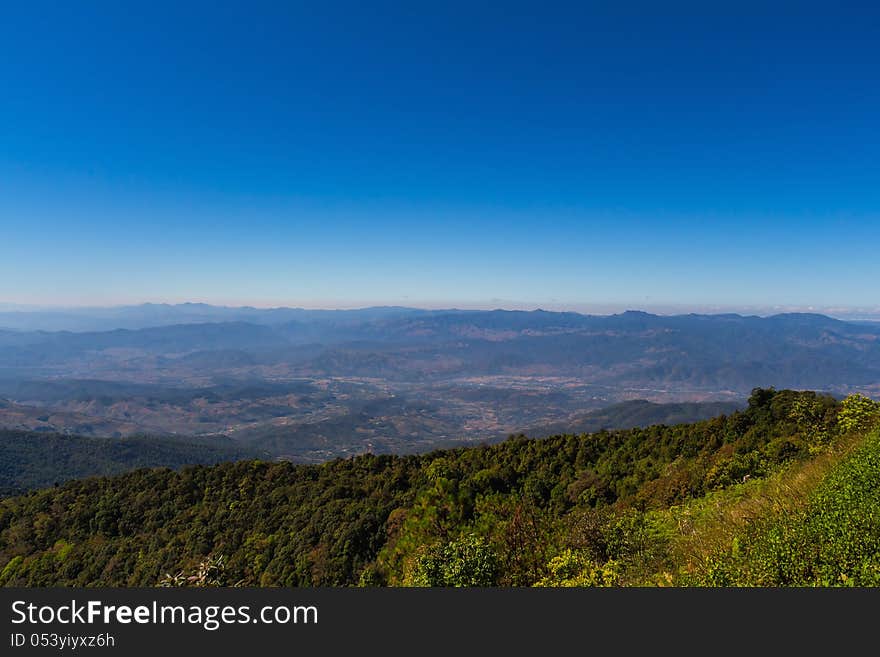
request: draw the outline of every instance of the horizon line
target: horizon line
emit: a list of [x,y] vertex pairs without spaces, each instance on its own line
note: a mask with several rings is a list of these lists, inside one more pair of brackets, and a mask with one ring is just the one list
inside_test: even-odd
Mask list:
[[764,317],[781,314],[817,314],[831,317],[840,316],[852,319],[880,320],[880,306],[871,308],[792,304],[788,305],[745,304],[651,303],[634,304],[605,302],[601,303],[522,302],[498,299],[487,302],[450,302],[446,303],[424,302],[413,304],[402,301],[395,302],[306,304],[213,303],[206,301],[148,301],[101,304],[27,304],[0,301],[0,312],[20,314],[63,312],[115,311],[156,306],[171,308],[198,306],[223,310],[281,311],[288,310],[319,311],[351,311],[398,308],[404,310],[465,312],[470,311],[508,311],[572,313],[586,315],[610,316],[632,311],[662,316],[685,315],[689,314],[718,315],[730,314]]

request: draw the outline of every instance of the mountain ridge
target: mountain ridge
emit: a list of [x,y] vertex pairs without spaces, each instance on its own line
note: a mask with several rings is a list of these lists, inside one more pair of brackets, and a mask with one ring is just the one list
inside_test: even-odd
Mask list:
[[[765,317],[734,315],[654,315],[640,310],[605,316],[543,311],[417,311],[383,308],[366,311],[303,311],[315,314],[271,325],[244,321],[212,322],[98,332],[0,332],[0,396],[58,413],[85,413],[109,422],[135,423],[140,430],[172,434],[219,434],[269,442],[284,456],[314,462],[371,448],[405,452],[467,436],[474,440],[490,440],[525,429],[574,421],[577,415],[638,397],[657,403],[729,402],[744,398],[754,386],[817,390],[842,396],[855,392],[880,397],[880,327],[851,323],[809,313],[789,313]],[[313,384],[311,390],[267,390],[263,399],[234,400],[213,394],[215,386],[247,386],[257,382],[290,386],[303,381]],[[133,391],[127,403],[112,402],[93,385],[75,381],[100,381]],[[70,382],[67,400],[55,395],[62,381]]]

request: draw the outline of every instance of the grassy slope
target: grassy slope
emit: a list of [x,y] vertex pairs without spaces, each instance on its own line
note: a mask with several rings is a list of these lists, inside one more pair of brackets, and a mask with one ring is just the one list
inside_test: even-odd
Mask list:
[[[740,499],[714,512],[714,518],[693,533],[703,544],[684,561],[687,567],[680,583],[702,585],[772,586],[880,586],[880,429],[854,444],[844,444],[837,452],[824,454],[809,462],[761,482]],[[737,491],[724,492],[724,497],[731,498]]]

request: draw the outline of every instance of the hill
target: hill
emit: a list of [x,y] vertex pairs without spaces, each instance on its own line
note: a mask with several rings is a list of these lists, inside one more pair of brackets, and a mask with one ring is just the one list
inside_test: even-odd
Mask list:
[[591,433],[606,429],[623,429],[661,424],[670,425],[692,423],[741,410],[745,406],[745,402],[693,402],[660,404],[641,399],[637,399],[616,404],[600,409],[576,415],[564,422],[530,428],[523,433],[535,436],[569,433]]
[[144,467],[158,467],[179,468],[186,465],[207,464],[254,457],[255,453],[241,448],[227,440],[203,440],[188,438],[167,438],[151,436],[134,436],[123,439],[97,438],[7,430],[0,430],[0,495],[6,496],[87,476],[116,474]]
[[133,422],[44,407],[19,404],[0,398],[0,429],[50,433],[57,433],[66,435],[103,436],[118,437],[140,433],[140,426]]
[[[497,445],[456,449],[406,457],[367,455],[315,465],[248,461],[175,470],[150,469],[109,478],[92,478],[0,501],[0,583],[11,585],[145,585],[186,583],[186,572],[211,572],[210,583],[261,585],[571,585],[719,583],[705,566],[718,555],[768,554],[771,561],[838,536],[857,536],[858,542],[836,562],[837,576],[826,583],[864,582],[875,571],[869,548],[880,534],[869,508],[876,496],[877,470],[871,467],[878,446],[872,430],[880,420],[877,404],[855,395],[842,402],[814,393],[755,389],[745,410],[698,423],[535,439],[515,437]],[[744,551],[740,531],[763,540],[760,523],[778,520],[812,528],[784,533],[778,551]],[[847,492],[828,512],[836,520],[812,519],[833,490]],[[775,484],[798,494],[767,499]],[[753,514],[734,513],[747,502]],[[695,540],[694,527],[708,539]],[[718,521],[727,514],[739,523]],[[853,550],[865,559],[850,561]]]

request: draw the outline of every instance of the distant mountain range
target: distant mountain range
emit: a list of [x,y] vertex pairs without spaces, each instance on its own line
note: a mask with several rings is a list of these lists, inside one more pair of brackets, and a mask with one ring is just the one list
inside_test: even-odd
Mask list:
[[[154,305],[74,313],[75,317],[105,326],[109,330],[0,330],[0,423],[0,427],[123,437],[135,433],[226,436],[281,457],[312,462],[369,451],[417,451],[439,446],[499,439],[511,433],[554,427],[567,431],[600,429],[604,423],[589,413],[639,398],[655,403],[740,402],[755,387],[814,389],[842,396],[853,391],[880,397],[880,324],[847,322],[815,314],[785,314],[763,317],[731,314],[662,316],[636,311],[605,316],[543,311],[426,310],[391,307],[333,311],[289,309],[220,308],[198,304]],[[39,321],[63,320],[49,312]],[[683,407],[681,421],[694,420]],[[21,317],[29,313],[6,313],[3,317]],[[168,324],[134,328],[139,323]]]
[[609,386],[684,385],[700,389],[746,391],[759,382],[764,385],[824,388],[839,386],[868,386],[880,382],[880,325],[851,323],[811,314],[791,314],[766,317],[727,315],[660,316],[634,311],[606,317],[541,311],[427,311],[400,309],[370,309],[361,311],[300,311],[302,315],[272,325],[239,321],[210,322],[94,332],[0,331],[0,375],[79,376],[132,380],[228,375],[264,378],[265,369],[274,368],[280,376],[338,376],[377,377],[401,381],[489,376],[564,376]]
[[318,310],[298,308],[273,308],[235,307],[217,306],[201,303],[163,304],[146,303],[131,306],[54,309],[6,309],[0,303],[0,328],[21,330],[66,331],[85,332],[118,329],[139,329],[184,324],[228,322],[246,322],[255,324],[276,325],[292,322],[358,322],[379,318],[432,312],[418,309],[392,306],[347,310]]
[[[202,303],[151,303],[106,307],[43,308],[0,303],[0,329],[31,331],[54,331],[97,332],[118,329],[139,329],[186,324],[237,322],[275,326],[287,323],[346,325],[363,323],[381,319],[491,312],[496,311],[447,309],[431,310],[399,306],[380,306],[355,309],[311,309],[284,307],[268,308],[219,306]],[[824,313],[845,321],[864,322],[880,321],[880,307],[872,309],[837,309]],[[768,308],[736,312],[749,316],[766,316],[781,313]],[[660,314],[666,316],[680,313],[664,309]],[[591,316],[580,313],[553,313],[559,315]],[[593,317],[609,316],[604,311]]]

